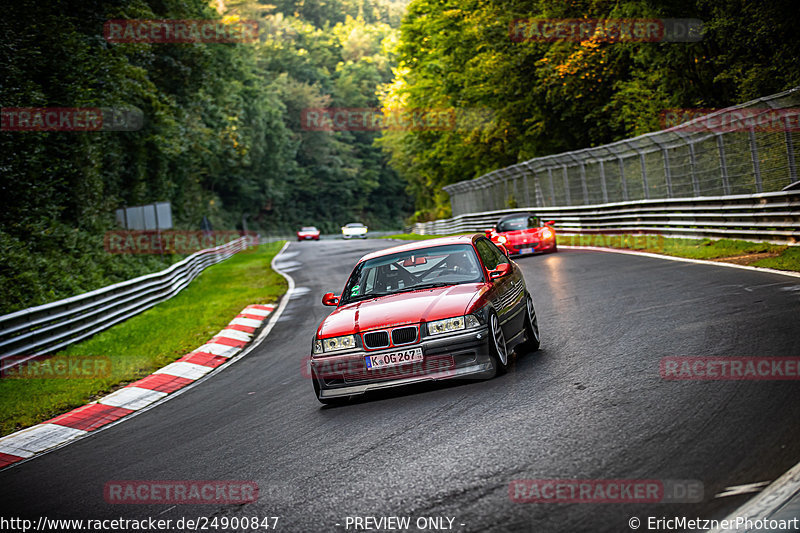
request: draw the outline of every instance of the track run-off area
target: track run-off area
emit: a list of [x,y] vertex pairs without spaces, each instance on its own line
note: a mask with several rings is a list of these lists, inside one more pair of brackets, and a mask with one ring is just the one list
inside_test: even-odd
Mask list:
[[[728,488],[775,480],[800,460],[800,382],[793,380],[670,380],[662,378],[660,363],[666,357],[800,357],[800,278],[764,272],[622,254],[575,250],[517,259],[534,298],[542,339],[540,351],[517,355],[508,373],[491,380],[429,383],[372,394],[343,406],[323,407],[315,397],[305,365],[317,325],[332,309],[319,302],[324,292],[340,292],[355,262],[365,253],[399,243],[378,239],[354,242],[330,241],[290,243],[274,264],[295,281],[288,302],[267,337],[243,359],[159,406],[62,448],[0,472],[0,496],[5,516],[90,519],[143,518],[177,521],[182,518],[278,517],[268,525],[278,531],[364,531],[368,525],[398,525],[380,518],[409,517],[411,530],[572,532],[577,531],[631,531],[629,519],[655,517],[724,518],[752,496]],[[520,480],[691,480],[703,485],[700,501],[676,503],[539,503],[515,501],[510,486]],[[258,485],[257,501],[237,505],[109,504],[103,490],[111,482],[126,480],[240,480]]]

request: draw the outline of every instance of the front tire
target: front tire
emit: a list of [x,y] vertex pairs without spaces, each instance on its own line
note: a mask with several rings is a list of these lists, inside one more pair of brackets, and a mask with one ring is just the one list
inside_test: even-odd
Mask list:
[[490,352],[496,375],[505,373],[508,369],[509,355],[501,325],[495,312],[492,311],[489,316],[489,336],[490,334],[489,344]]

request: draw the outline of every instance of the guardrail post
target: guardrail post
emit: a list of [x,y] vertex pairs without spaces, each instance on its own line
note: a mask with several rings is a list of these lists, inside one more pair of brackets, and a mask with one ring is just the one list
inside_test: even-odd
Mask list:
[[533,171],[535,192],[536,207],[541,207],[545,205],[545,201],[544,196],[539,178],[535,171]]
[[589,200],[587,183],[586,179],[585,166],[583,161],[579,161],[579,170],[581,181],[583,197],[583,205],[589,205]]
[[723,192],[726,196],[731,194],[731,189],[727,169],[726,155],[724,145],[724,140],[721,133],[715,133],[718,150],[720,163],[720,167],[722,179]]
[[622,190],[623,197],[623,201],[629,201],[627,186],[624,169],[624,161],[622,157],[619,157],[618,160],[620,175]]
[[699,185],[696,174],[696,156],[694,144],[693,142],[689,142],[688,144],[690,152],[690,174],[693,188],[694,196],[700,196],[700,190]]
[[554,185],[552,170],[552,167],[548,167],[547,172],[548,172],[548,176],[551,195],[551,206],[557,205],[556,204]]
[[788,115],[784,117],[785,125],[784,134],[785,132],[785,140],[787,148],[787,154],[790,177],[789,183],[794,183],[797,179],[797,174],[795,157],[793,144],[793,140],[791,135],[792,131]]
[[533,174],[534,182],[534,191],[535,205],[538,207],[544,205],[544,198],[540,197],[541,193],[538,177],[528,162],[523,163],[526,170],[525,175],[525,191],[526,205],[531,207],[530,196],[530,191],[529,184],[527,180],[529,172]]
[[569,186],[567,167],[566,165],[562,165],[563,177],[565,193],[565,197],[566,205],[571,205],[571,196]]
[[668,199],[673,197],[672,190],[671,175],[671,171],[669,163],[669,159],[668,150],[666,147],[662,147],[662,154],[664,163],[665,177],[666,190]]
[[604,203],[608,203],[608,197],[606,181],[606,177],[604,167],[604,160],[599,160],[600,170],[601,186],[603,198]]
[[527,173],[523,173],[523,189],[524,193],[525,205],[528,206],[530,205],[528,177]]
[[640,161],[642,177],[642,181],[644,194],[644,199],[649,199],[649,188],[647,180],[646,166],[644,153],[640,152],[639,157],[640,155]]
[[763,192],[762,182],[760,168],[760,163],[759,161],[754,128],[750,127],[748,131],[750,149],[756,186],[757,193]]

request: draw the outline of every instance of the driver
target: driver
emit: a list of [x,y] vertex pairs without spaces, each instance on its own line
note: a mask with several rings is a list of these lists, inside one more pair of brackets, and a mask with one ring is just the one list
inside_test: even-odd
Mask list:
[[478,270],[474,260],[465,252],[458,252],[450,255],[447,260],[448,269],[455,274],[465,276],[474,276],[478,274]]

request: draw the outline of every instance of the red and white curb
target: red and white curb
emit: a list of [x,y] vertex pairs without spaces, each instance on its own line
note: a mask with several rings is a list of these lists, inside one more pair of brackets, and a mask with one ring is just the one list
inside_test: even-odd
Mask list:
[[39,424],[0,438],[0,468],[16,463],[80,437],[147,407],[161,399],[195,382],[216,368],[237,356],[253,338],[256,331],[275,309],[275,305],[250,305],[232,320],[228,325],[205,344],[152,374],[128,385],[98,400]]

